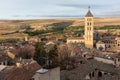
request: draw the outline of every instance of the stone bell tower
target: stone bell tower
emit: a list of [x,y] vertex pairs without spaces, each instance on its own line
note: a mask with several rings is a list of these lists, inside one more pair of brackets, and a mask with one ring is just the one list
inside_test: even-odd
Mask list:
[[85,34],[84,32],[85,36],[85,46],[88,48],[92,49],[93,47],[93,42],[94,44],[93,39],[94,41],[93,36],[93,30],[94,32],[93,28],[94,24],[93,16],[90,10],[90,6],[89,9],[85,17]]

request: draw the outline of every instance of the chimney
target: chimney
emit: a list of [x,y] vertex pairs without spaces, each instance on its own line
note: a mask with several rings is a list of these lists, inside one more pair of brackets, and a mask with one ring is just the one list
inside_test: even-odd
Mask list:
[[22,66],[22,64],[18,62],[16,64],[17,68],[21,68]]

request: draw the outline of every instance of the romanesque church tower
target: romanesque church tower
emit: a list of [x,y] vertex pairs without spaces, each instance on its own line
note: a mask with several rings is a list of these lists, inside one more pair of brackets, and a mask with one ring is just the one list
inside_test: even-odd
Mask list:
[[85,37],[84,35],[85,39],[85,46],[88,48],[92,49],[93,47],[93,42],[94,44],[93,39],[93,30],[94,32],[93,28],[94,24],[93,16],[90,10],[90,6],[89,9],[85,17]]

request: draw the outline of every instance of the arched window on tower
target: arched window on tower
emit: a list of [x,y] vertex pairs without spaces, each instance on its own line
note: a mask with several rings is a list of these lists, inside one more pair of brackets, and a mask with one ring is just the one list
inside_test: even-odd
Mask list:
[[91,32],[91,27],[89,29]]
[[91,27],[91,22],[89,24]]
[[89,30],[89,27],[87,27],[87,30]]
[[89,27],[89,22],[87,24]]

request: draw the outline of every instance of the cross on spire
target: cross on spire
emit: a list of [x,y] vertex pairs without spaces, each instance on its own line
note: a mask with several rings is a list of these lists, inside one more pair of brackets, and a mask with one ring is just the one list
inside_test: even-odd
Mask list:
[[91,7],[89,5],[88,7],[89,11]]
[[88,11],[85,17],[93,17],[93,16],[90,10],[90,6],[88,6]]

